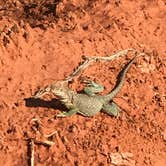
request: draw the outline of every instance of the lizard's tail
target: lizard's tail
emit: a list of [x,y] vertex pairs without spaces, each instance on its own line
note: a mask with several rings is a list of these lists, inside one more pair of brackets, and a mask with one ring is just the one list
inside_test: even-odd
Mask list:
[[126,74],[134,61],[139,55],[137,55],[137,52],[136,54],[132,60],[127,64],[126,65],[119,74],[118,77],[116,84],[112,91],[107,95],[104,96],[104,100],[107,101],[109,101],[113,99],[117,94],[120,90],[122,88],[123,84]]

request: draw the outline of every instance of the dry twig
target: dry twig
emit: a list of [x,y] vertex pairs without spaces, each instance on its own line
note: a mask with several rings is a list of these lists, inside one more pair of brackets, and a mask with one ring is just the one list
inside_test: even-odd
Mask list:
[[83,70],[93,63],[99,61],[105,62],[107,61],[111,61],[115,59],[124,55],[128,54],[129,51],[134,51],[134,53],[138,52],[134,49],[130,48],[129,49],[123,50],[116,53],[110,56],[106,57],[100,57],[96,56],[92,57],[86,56],[81,57],[85,60],[73,71],[75,72],[72,72],[66,79],[65,77],[65,81],[72,81],[74,77],[81,73]]
[[34,166],[34,140],[32,139],[30,139],[29,146],[28,144],[29,148],[30,158],[28,163],[29,163],[30,166]]

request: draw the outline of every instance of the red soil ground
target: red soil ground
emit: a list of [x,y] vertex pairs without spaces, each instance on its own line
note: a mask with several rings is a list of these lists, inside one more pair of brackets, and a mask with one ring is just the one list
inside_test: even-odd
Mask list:
[[[166,57],[166,2],[163,0],[155,0],[151,1],[147,0],[118,0],[93,0],[89,1],[73,0],[68,1],[64,0],[60,1],[50,0],[41,1],[35,0],[30,1],[14,0],[8,0],[4,1],[0,1],[0,113],[0,165],[7,166],[27,166],[29,160],[28,143],[27,139],[40,137],[40,133],[49,134],[55,131],[58,131],[51,139],[55,144],[49,148],[42,145],[35,145],[35,165],[60,166],[67,166],[74,165],[82,166],[86,165],[99,166],[111,165],[162,166],[166,166]],[[29,99],[39,87],[49,84],[54,80],[61,79],[70,74],[79,63],[82,55],[95,56],[107,56],[126,48],[135,48],[148,54],[143,57],[139,57],[133,65],[127,75],[124,86],[115,99],[116,103],[124,110],[120,113],[120,117],[116,118],[111,117],[104,113],[100,113],[91,118],[75,115],[71,117],[58,119],[55,115],[60,112],[61,108],[52,97],[46,97],[42,100],[32,101]],[[81,74],[95,79],[106,87],[105,93],[109,92],[113,87],[115,83],[117,74],[124,65],[133,56],[129,55],[115,60],[111,62],[101,63],[96,63]],[[130,152],[131,158],[127,160],[125,164],[119,163],[123,160],[116,158],[117,165],[114,161],[115,154],[122,154]],[[76,91],[82,87],[77,79],[72,86]],[[37,118],[40,123],[33,121]]]

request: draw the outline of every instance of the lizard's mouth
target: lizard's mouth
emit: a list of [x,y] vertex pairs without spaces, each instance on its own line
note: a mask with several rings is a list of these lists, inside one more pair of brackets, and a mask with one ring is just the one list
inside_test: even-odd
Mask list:
[[35,98],[39,98],[45,95],[46,93],[47,95],[50,91],[50,88],[48,86],[47,88],[41,89],[36,92],[32,97]]
[[49,92],[37,92],[31,97],[34,98],[39,98],[43,96]]

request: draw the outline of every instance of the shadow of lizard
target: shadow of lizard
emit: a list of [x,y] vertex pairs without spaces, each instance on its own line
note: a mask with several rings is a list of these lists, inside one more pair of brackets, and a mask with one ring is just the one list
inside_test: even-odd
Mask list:
[[65,105],[61,103],[58,99],[55,99],[55,98],[49,101],[48,101],[41,99],[37,98],[37,99],[30,97],[32,98],[27,98],[23,99],[25,100],[25,106],[28,107],[38,107],[51,108],[60,110],[65,111],[67,111],[67,109]]

